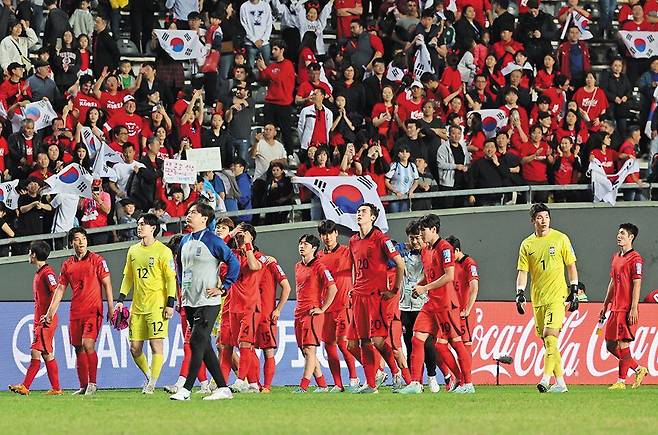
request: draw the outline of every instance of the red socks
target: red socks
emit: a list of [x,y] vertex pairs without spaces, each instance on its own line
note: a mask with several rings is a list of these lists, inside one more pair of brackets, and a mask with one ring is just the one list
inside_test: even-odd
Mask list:
[[362,365],[363,363],[367,384],[372,388],[376,388],[375,376],[378,366],[375,365],[375,349],[373,344],[369,344],[361,346],[361,352],[363,356]]
[[252,362],[250,354],[251,348],[240,348],[240,363],[238,373],[238,378],[243,380],[247,379],[250,372]]
[[274,356],[270,357],[265,357],[264,366],[263,371],[264,369],[264,388],[271,389],[272,382],[275,372],[275,361]]
[[340,361],[338,353],[338,346],[335,344],[325,344],[325,348],[327,355],[328,362],[329,366],[335,385],[342,389],[343,387],[341,375]]
[[260,379],[260,361],[258,357],[255,352],[255,349],[252,348],[250,354],[250,358],[252,358],[252,361],[250,365],[250,370],[248,375],[248,379],[249,383],[259,383]]
[[398,374],[400,370],[395,359],[394,352],[392,348],[389,344],[385,342],[382,349],[379,351],[390,369],[392,374],[394,375]]
[[223,376],[226,382],[228,382],[229,377],[232,365],[232,361],[233,351],[232,347],[224,347],[221,352],[220,361],[220,369]]
[[637,369],[638,365],[637,361],[633,358],[630,352],[630,348],[618,348],[618,352],[620,356],[619,367],[619,379],[626,379],[629,368],[634,370]]
[[319,388],[327,388],[327,383],[325,378],[324,375],[318,376],[320,377],[315,376],[315,380]]
[[458,341],[456,342],[451,342],[452,347],[456,350],[458,358],[459,365],[461,369],[463,377],[462,382],[467,384],[471,383],[471,374],[472,356],[470,352],[470,347],[469,345],[468,350],[462,341]]
[[302,378],[300,381],[300,388],[305,391],[307,390],[310,383],[310,379]]
[[86,352],[82,351],[76,354],[77,363],[76,364],[77,372],[81,388],[86,388],[89,382],[89,378],[88,357]]
[[409,384],[412,380],[411,374],[409,368],[401,368],[401,373],[404,380],[406,384]]
[[23,383],[26,388],[29,389],[40,368],[40,359],[31,359],[30,363],[27,370]]
[[[462,376],[461,371],[447,343],[441,343],[437,342],[435,346],[437,354],[442,361],[448,369],[448,373],[451,372],[461,383]],[[443,368],[440,369],[443,371]]]
[[87,352],[88,363],[89,383],[93,383],[96,384],[97,374],[98,360],[97,353],[94,351],[90,352]]
[[414,336],[412,339],[412,346],[411,344],[412,351],[410,361],[411,375],[411,379],[414,381],[422,382],[423,367],[425,356],[424,342],[416,337]]
[[352,354],[348,349],[347,345],[347,341],[343,340],[338,342],[338,346],[343,356],[347,366],[350,378],[353,379],[357,377],[356,369],[355,364],[355,358]]
[[58,366],[55,358],[46,362],[45,365],[46,365],[48,377],[53,390],[59,390],[61,389],[59,381]]

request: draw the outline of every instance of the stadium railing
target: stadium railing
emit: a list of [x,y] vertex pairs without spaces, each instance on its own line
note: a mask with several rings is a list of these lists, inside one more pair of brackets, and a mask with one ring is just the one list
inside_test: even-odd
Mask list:
[[[497,194],[503,195],[515,192],[528,195],[527,202],[532,203],[534,194],[542,192],[591,192],[591,185],[583,184],[572,184],[570,185],[536,185],[514,186],[495,188],[459,190],[419,193],[415,193],[412,198],[401,198],[391,195],[381,197],[382,202],[405,201],[409,203],[409,211],[414,211],[413,205],[415,200],[424,199],[430,199],[465,196],[475,196]],[[289,212],[290,219],[289,224],[300,220],[296,213],[321,206],[309,203],[226,212],[218,212],[217,217],[237,217],[249,215],[262,215],[270,213]],[[38,240],[51,240],[54,246],[66,246],[67,232],[53,233],[18,237],[0,240],[0,247],[22,243],[27,243]],[[136,229],[137,224],[118,224],[99,228],[87,229],[88,234],[108,233]],[[644,191],[646,199],[650,200],[652,191],[658,188],[658,183],[646,183],[641,187],[633,183],[620,185],[620,190],[637,189]],[[185,224],[185,217],[171,219],[166,222],[167,232],[176,233],[181,232]],[[502,198],[500,205],[504,205]]]

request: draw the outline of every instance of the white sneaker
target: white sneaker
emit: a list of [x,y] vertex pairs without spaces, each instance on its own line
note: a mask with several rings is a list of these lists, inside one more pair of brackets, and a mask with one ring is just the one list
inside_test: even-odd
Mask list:
[[228,387],[223,387],[219,388],[216,388],[212,394],[203,398],[202,400],[213,400],[232,399],[233,395],[231,391]]
[[212,392],[209,382],[205,381],[207,382],[202,383],[199,389],[199,390],[196,391],[196,394],[211,394]]
[[86,391],[86,388],[80,388],[72,393],[72,395],[84,395]]
[[97,387],[96,384],[92,383],[89,383],[84,394],[86,396],[88,396],[95,395],[97,391]]
[[184,387],[180,387],[176,393],[170,396],[170,400],[185,401],[190,400],[190,391],[184,388]]
[[233,384],[229,386],[230,390],[234,393],[244,393],[249,388],[249,384],[245,381],[241,379],[236,379],[234,383]]
[[214,379],[211,379],[209,383],[209,388],[211,392],[213,392],[217,390],[218,388],[216,383]]
[[312,392],[317,393],[328,393],[330,391],[328,387],[318,387]]
[[174,384],[175,385],[170,385],[166,386],[163,388],[165,392],[171,394],[175,394],[178,392],[179,388],[179,386]]
[[428,385],[431,393],[438,393],[441,391],[441,387],[438,383],[435,376],[433,376],[429,378]]
[[142,390],[142,394],[147,394],[151,395],[154,394],[155,388],[155,384],[153,383],[149,380],[147,380],[144,385]]
[[393,376],[393,389],[398,389],[402,388],[406,386],[406,384],[401,374],[402,373],[399,373]]
[[375,381],[376,387],[377,388],[378,388],[385,383],[388,377],[388,376],[384,371],[378,370]]
[[360,380],[357,376],[357,378],[351,378],[349,384],[350,387],[355,388],[359,388],[360,386]]
[[260,388],[258,384],[256,383],[249,383],[248,382],[247,387],[244,391],[241,392],[246,393],[260,393]]

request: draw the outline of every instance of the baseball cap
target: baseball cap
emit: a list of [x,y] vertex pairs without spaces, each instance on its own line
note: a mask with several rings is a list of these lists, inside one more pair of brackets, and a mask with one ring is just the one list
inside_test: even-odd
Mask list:
[[423,88],[423,86],[421,82],[417,80],[416,80],[411,83],[410,87],[416,87]]
[[8,65],[7,70],[8,72],[12,72],[14,69],[19,68],[24,68],[26,67],[22,64],[17,62],[13,62]]
[[135,101],[135,99],[132,95],[128,94],[129,95],[124,96],[123,101],[124,104],[130,101]]

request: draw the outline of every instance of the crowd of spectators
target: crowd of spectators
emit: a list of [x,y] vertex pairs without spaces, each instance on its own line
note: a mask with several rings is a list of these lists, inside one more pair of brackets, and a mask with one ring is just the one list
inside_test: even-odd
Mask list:
[[[0,238],[66,231],[77,223],[90,230],[118,223],[135,223],[141,213],[154,212],[165,221],[182,217],[190,203],[203,199],[222,212],[318,201],[291,182],[291,176],[370,175],[381,196],[392,195],[401,200],[385,203],[390,212],[427,208],[498,204],[527,200],[521,195],[470,195],[412,199],[416,193],[525,185],[588,183],[586,166],[596,157],[611,176],[628,160],[647,154],[651,178],[658,148],[658,117],[649,117],[658,81],[658,58],[633,58],[619,38],[618,30],[658,31],[658,0],[632,0],[611,11],[611,1],[589,3],[528,0],[518,4],[503,0],[418,1],[414,0],[247,1],[147,0],[112,1],[102,0],[3,0],[0,10],[0,66],[4,75],[0,88],[0,172],[3,182],[20,179],[18,207],[14,211],[0,202]],[[95,176],[91,199],[69,194],[43,195],[44,181],[72,162],[93,172],[95,152],[85,146],[84,131],[123,155],[124,161]],[[163,180],[164,159],[185,159],[188,149],[219,147],[224,168],[200,173],[194,185],[167,184]],[[208,53],[219,52],[218,64],[207,68],[206,58],[176,61],[162,48],[153,29],[193,30]],[[34,120],[22,111],[30,102],[48,100],[57,114],[51,126],[36,131]],[[92,234],[93,244],[135,239],[134,229]],[[242,215],[238,220],[267,224],[287,222],[288,212]],[[539,194],[549,201],[587,200],[589,193],[556,191]],[[625,200],[644,199],[640,172],[628,177],[639,189],[625,192]],[[310,218],[321,217],[321,209],[311,209]],[[590,22],[589,28],[580,26],[576,16]]]

